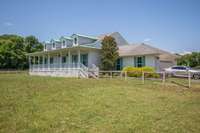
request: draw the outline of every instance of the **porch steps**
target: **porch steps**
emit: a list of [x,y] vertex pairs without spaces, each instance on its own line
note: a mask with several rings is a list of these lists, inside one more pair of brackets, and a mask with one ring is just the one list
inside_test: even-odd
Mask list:
[[88,71],[88,74],[89,78],[99,79],[98,74],[95,73],[97,72],[92,71]]

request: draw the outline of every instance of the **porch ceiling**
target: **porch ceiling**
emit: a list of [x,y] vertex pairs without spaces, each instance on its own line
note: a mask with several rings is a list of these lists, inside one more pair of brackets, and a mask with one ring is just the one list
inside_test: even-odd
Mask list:
[[27,54],[27,56],[37,56],[51,54],[58,54],[56,53],[71,51],[72,52],[78,50],[86,51],[91,50],[99,50],[101,49],[86,46],[75,46],[77,47],[63,48],[54,50],[46,51],[36,52]]

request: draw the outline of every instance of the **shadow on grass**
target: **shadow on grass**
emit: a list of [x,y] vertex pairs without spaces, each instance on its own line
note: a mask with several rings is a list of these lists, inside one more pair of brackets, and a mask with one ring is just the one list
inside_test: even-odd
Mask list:
[[171,83],[178,85],[187,89],[190,87],[186,85],[184,85],[182,84],[174,81],[171,81]]

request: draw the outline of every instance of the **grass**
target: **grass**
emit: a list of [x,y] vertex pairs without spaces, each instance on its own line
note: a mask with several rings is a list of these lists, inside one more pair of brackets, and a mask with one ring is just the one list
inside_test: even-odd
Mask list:
[[164,85],[158,81],[146,81],[144,85],[138,80],[128,80],[126,81],[118,79],[99,79],[101,80],[87,79],[59,78],[45,77],[29,76],[25,74],[0,74],[0,133],[12,133],[16,132],[23,133],[33,133],[37,132],[46,133],[60,133],[65,132],[70,133],[83,132],[96,133],[94,132],[108,133],[117,132],[121,133],[138,132],[144,133],[145,132],[168,132],[175,133],[194,132],[198,133],[200,130],[200,86],[199,82],[195,82],[193,88],[189,89],[172,83],[167,83]]

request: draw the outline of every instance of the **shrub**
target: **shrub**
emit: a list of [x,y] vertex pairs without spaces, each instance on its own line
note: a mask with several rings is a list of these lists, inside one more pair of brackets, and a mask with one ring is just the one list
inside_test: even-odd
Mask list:
[[147,66],[139,68],[137,67],[126,66],[128,67],[124,67],[122,71],[127,72],[127,76],[132,77],[141,77],[142,76],[142,72],[147,72],[145,74],[145,78],[158,78],[161,76],[158,74],[154,72],[156,72],[154,68],[152,67]]
[[196,67],[193,68],[195,69],[200,69],[200,66],[196,66]]

